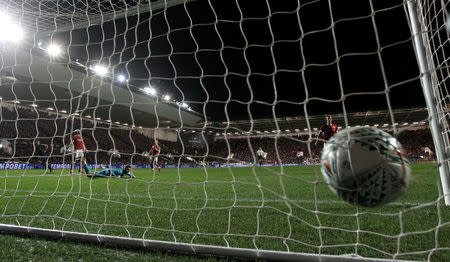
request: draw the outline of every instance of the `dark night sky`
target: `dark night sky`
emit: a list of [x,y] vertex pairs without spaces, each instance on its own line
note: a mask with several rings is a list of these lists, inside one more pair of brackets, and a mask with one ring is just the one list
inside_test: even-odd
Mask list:
[[[198,112],[202,112],[204,105],[209,118],[213,120],[224,120],[226,111],[231,119],[268,118],[301,115],[305,114],[304,102],[308,114],[342,113],[342,95],[347,112],[388,109],[386,100],[388,95],[393,108],[417,107],[424,105],[418,75],[417,65],[411,42],[411,37],[401,0],[345,0],[331,1],[332,21],[328,1],[301,1],[300,9],[296,0],[243,0],[237,1],[212,0],[208,1],[196,1],[170,8],[165,13],[161,10],[117,20],[88,28],[71,31],[72,43],[67,42],[69,33],[61,33],[53,36],[70,47],[70,57],[93,63],[100,61],[114,68],[116,74],[128,71],[131,86],[144,87],[149,83],[161,93],[167,93],[179,100],[183,98]],[[375,22],[379,41],[377,45],[372,16]],[[362,92],[379,92],[373,95],[359,94]],[[381,72],[384,67],[385,79]],[[371,11],[371,1],[375,12]]]

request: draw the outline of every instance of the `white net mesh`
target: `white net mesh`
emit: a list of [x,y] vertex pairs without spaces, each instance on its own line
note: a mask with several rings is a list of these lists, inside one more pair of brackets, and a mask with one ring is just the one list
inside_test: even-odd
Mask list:
[[[1,91],[1,144],[0,223],[130,238],[264,250],[383,258],[443,261],[449,259],[449,209],[444,205],[432,140],[427,124],[428,114],[425,108],[404,1],[354,1],[343,3],[335,1],[212,1],[87,1],[3,1],[0,5]],[[339,128],[360,125],[379,127],[391,132],[405,145],[411,161],[423,163],[413,165],[413,180],[404,196],[388,205],[372,209],[354,207],[335,197],[324,182],[317,164],[323,141],[315,142],[318,129],[325,121],[322,114],[331,114]],[[444,26],[447,13],[445,1],[422,1],[421,10],[428,33],[435,92],[441,100],[439,111],[447,113],[448,35]],[[78,128],[88,151],[86,157],[92,172],[132,164],[135,179],[92,179],[78,172],[69,173],[74,151],[70,141]],[[151,172],[149,156],[156,138],[162,144],[159,162],[164,169]],[[259,147],[264,151],[259,160]]]

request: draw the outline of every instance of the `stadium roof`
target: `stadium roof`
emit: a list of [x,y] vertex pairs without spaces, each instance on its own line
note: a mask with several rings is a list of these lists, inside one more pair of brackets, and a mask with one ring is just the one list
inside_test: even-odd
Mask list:
[[[318,128],[325,123],[325,119],[324,115],[309,115],[307,118],[304,116],[264,119],[259,119],[251,121],[237,121],[214,123],[213,126],[218,127],[216,131],[221,137],[225,131],[230,136],[234,136],[247,135],[250,130],[252,135],[273,134],[280,133],[284,134],[295,133],[306,133],[310,129],[315,133]],[[392,111],[392,117],[390,111],[370,111],[364,112],[348,113],[346,117],[342,114],[332,114],[333,118],[333,123],[337,124],[341,128],[347,126],[371,126],[380,128],[391,129],[394,125],[399,129],[415,127],[427,127],[428,123],[428,110],[425,108],[412,108],[408,109],[398,109]]]
[[172,101],[166,101],[139,91],[123,84],[118,83],[107,77],[101,77],[93,73],[91,69],[80,64],[71,64],[66,61],[51,61],[51,58],[41,55],[38,50],[23,48],[16,48],[16,52],[2,54],[3,63],[0,87],[0,95],[4,101],[20,101],[22,105],[33,105],[42,108],[52,108],[59,111],[64,110],[69,114],[77,112],[81,116],[90,116],[94,118],[107,119],[114,121],[126,122],[130,124],[134,123],[136,126],[153,127],[160,125],[168,126],[173,122],[177,124],[183,122],[184,125],[193,125],[202,120],[201,115],[183,107],[180,102]]

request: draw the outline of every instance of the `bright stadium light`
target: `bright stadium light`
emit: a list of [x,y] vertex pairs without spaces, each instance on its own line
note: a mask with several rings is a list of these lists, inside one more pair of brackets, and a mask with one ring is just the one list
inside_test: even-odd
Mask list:
[[48,106],[47,110],[51,111],[55,110],[53,108],[49,107]]
[[67,113],[67,111],[66,110],[62,110],[59,112],[63,113]]
[[187,104],[183,102],[182,104],[181,102],[181,106],[184,108],[187,108],[188,106],[188,104]]
[[56,57],[60,55],[61,54],[61,50],[60,46],[59,46],[55,44],[52,44],[48,46],[47,50],[46,50],[49,55],[53,57]]
[[117,80],[120,82],[125,82],[127,80],[125,76],[123,74],[119,74],[121,75],[118,75]]
[[168,95],[164,95],[163,98],[163,100],[168,101],[172,98]]
[[88,118],[92,118],[91,117],[90,115],[88,115],[84,117]]
[[100,76],[104,76],[106,75],[108,71],[106,67],[102,65],[96,64],[98,65],[93,66],[92,69],[96,74]]
[[38,105],[33,103],[34,104],[29,105],[32,107],[38,107]]
[[141,90],[141,91],[149,95],[155,96],[157,92],[156,91],[154,88],[150,87],[146,87],[142,89]]
[[16,43],[23,39],[24,37],[24,32],[22,28],[18,25],[12,22],[10,18],[6,15],[4,13],[0,13],[0,42],[9,42]]

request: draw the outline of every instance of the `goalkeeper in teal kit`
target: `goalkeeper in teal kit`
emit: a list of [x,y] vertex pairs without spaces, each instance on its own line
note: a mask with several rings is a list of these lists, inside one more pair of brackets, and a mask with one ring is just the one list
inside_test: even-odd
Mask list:
[[85,161],[84,160],[83,167],[83,168],[88,177],[104,177],[125,178],[135,178],[131,172],[131,167],[130,165],[126,165],[123,169],[121,168],[105,169],[101,171],[98,171],[94,173],[91,173],[91,171],[89,167]]

